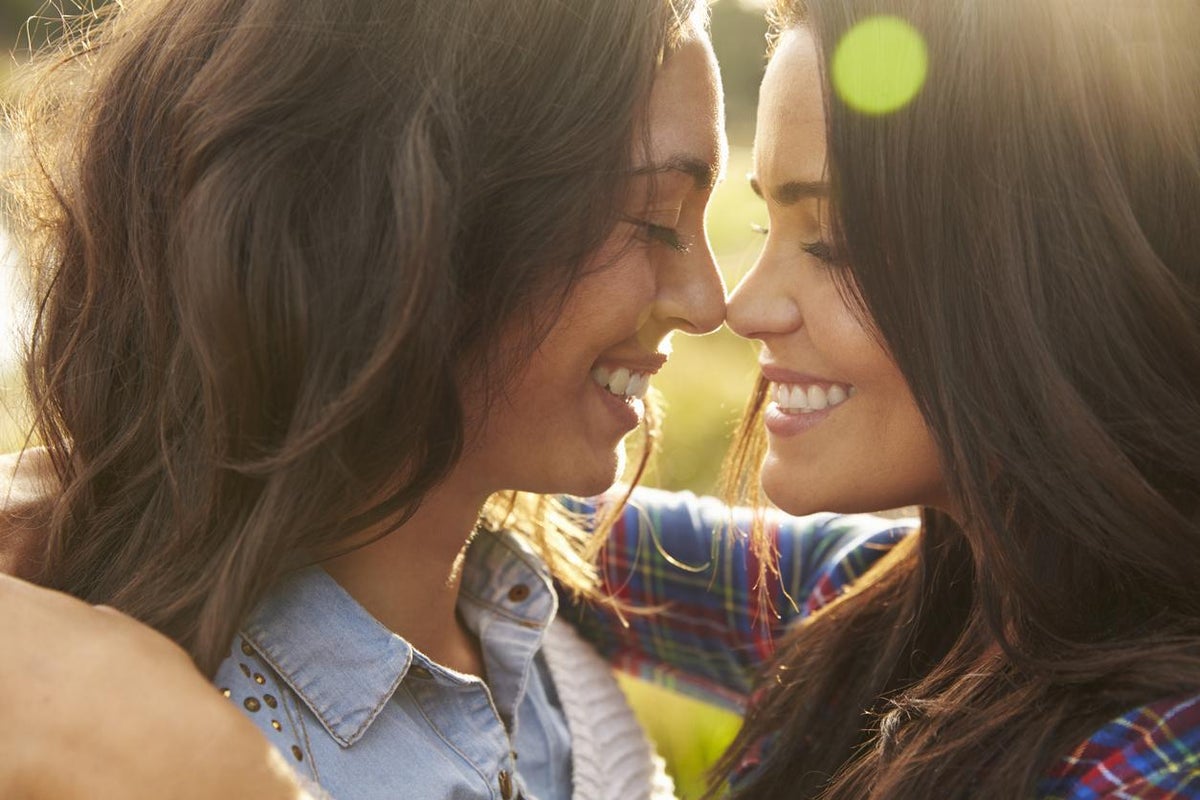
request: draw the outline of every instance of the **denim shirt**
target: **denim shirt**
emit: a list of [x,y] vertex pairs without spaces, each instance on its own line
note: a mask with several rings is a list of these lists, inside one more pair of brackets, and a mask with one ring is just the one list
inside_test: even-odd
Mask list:
[[249,618],[213,681],[259,728],[303,778],[318,784],[336,800],[393,800],[397,798],[569,800],[571,792],[570,734],[539,649],[559,606],[546,568],[514,535],[479,534],[465,558],[458,610],[465,624],[480,639],[488,682],[438,665],[377,621],[318,566],[293,574],[277,585]]

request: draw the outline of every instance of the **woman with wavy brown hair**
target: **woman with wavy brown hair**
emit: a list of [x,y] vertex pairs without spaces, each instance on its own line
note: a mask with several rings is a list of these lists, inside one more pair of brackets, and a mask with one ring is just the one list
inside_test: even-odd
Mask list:
[[[728,324],[762,343],[762,380],[731,463],[736,483],[758,487],[787,512],[862,511],[901,505],[922,505],[922,523],[836,601],[828,600],[782,644],[724,767],[737,773],[734,796],[749,798],[1188,798],[1200,796],[1200,222],[1200,6],[1163,0],[1134,3],[1085,1],[782,0],[776,7],[777,39],[761,96],[754,181],[771,217],[765,252],[729,301]],[[898,72],[916,50],[928,61],[924,86],[892,110],[872,106],[845,77],[849,58],[893,59]],[[855,52],[865,34],[878,50]]]
[[[586,698],[560,690],[565,668],[589,657],[554,620],[556,589],[597,597],[593,535],[558,503],[530,493],[598,494],[615,481],[622,439],[642,422],[644,394],[674,331],[707,332],[723,321],[724,295],[704,234],[704,208],[724,160],[719,88],[702,6],[687,0],[472,0],[451,3],[429,0],[141,0],[107,7],[36,68],[19,127],[31,165],[18,188],[39,301],[27,370],[40,449],[29,452],[51,478],[24,514],[39,528],[31,579],[89,602],[108,605],[168,635],[250,717],[295,770],[338,797],[573,797],[587,778],[606,787],[604,797],[657,793],[652,755],[607,673]],[[610,710],[604,724],[576,726],[582,702]]]

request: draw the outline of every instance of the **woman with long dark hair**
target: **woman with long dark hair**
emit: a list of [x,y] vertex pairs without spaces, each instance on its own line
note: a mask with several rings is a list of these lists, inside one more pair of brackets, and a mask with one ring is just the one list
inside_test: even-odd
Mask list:
[[[920,532],[900,540],[872,571],[783,642],[725,767],[743,773],[734,795],[749,798],[1200,797],[1200,227],[1194,214],[1200,199],[1200,6],[1179,2],[792,0],[776,4],[778,36],[763,90],[756,144],[755,184],[771,216],[765,252],[728,304],[731,328],[762,343],[762,381],[731,463],[742,485],[758,486],[787,512],[858,511],[901,505],[923,506]],[[928,58],[927,78],[913,100],[892,112],[865,112],[843,77],[847,58],[898,58],[904,46],[875,33],[879,53],[854,52],[855,35],[881,22],[918,39]]]
[[[623,437],[639,426],[649,381],[666,360],[664,343],[674,331],[709,332],[724,320],[724,292],[704,234],[704,208],[724,161],[719,85],[702,6],[687,0],[432,1],[143,0],[108,7],[36,68],[20,122],[30,166],[18,187],[39,305],[26,367],[40,450],[27,453],[52,479],[26,512],[40,529],[29,578],[93,604],[106,604],[168,635],[253,720],[295,770],[339,797],[583,797],[590,780],[614,798],[659,794],[651,752],[608,674],[579,693],[562,690],[568,672],[590,666],[588,649],[554,622],[557,586],[581,596],[600,596],[591,559],[597,537],[548,494],[597,495],[616,479]],[[581,705],[609,712],[602,724],[576,713]]]

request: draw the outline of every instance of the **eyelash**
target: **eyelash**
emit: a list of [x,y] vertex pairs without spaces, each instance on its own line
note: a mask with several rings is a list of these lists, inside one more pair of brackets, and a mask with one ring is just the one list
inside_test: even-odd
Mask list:
[[626,220],[641,229],[647,238],[666,245],[678,253],[687,253],[691,246],[683,240],[678,230],[640,219],[631,217]]
[[[824,265],[830,266],[838,264],[839,260],[831,244],[822,240],[814,242],[801,244],[801,249],[806,253],[815,258]],[[766,236],[769,232],[769,228],[758,224],[751,224],[751,230]]]

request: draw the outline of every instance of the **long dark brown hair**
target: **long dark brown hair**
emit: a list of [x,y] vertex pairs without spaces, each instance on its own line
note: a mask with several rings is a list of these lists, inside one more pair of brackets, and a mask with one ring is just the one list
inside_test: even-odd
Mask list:
[[[830,177],[843,292],[871,323],[903,372],[938,448],[955,516],[926,509],[920,532],[898,547],[855,588],[794,632],[782,645],[743,730],[721,767],[731,772],[755,744],[773,736],[765,761],[736,792],[745,798],[1029,798],[1045,770],[1107,720],[1141,704],[1200,690],[1200,219],[1200,5],[1161,0],[1131,3],[1102,0],[791,0],[775,9],[776,29],[807,26],[823,54]],[[893,114],[872,117],[850,109],[827,87],[834,47],[854,24],[878,13],[903,18],[924,36],[929,58],[928,82],[910,105]],[[753,486],[762,451],[761,390],[729,462],[733,485]]]
[[[239,623],[277,577],[382,520],[402,519],[455,464],[465,441],[459,386],[465,370],[500,392],[509,367],[535,345],[593,253],[615,227],[627,189],[633,148],[657,66],[691,24],[693,0],[337,0],[133,0],[101,9],[34,68],[18,127],[29,162],[17,188],[40,300],[26,369],[37,429],[61,487],[46,508],[48,531],[38,580],[91,602],[111,605],[169,634],[208,671],[218,664]],[[543,501],[541,519],[517,521],[568,585],[590,588],[584,543],[563,538],[570,522]],[[488,345],[514,325],[529,332],[524,352],[495,353]],[[523,506],[511,496],[493,504],[492,517]]]

